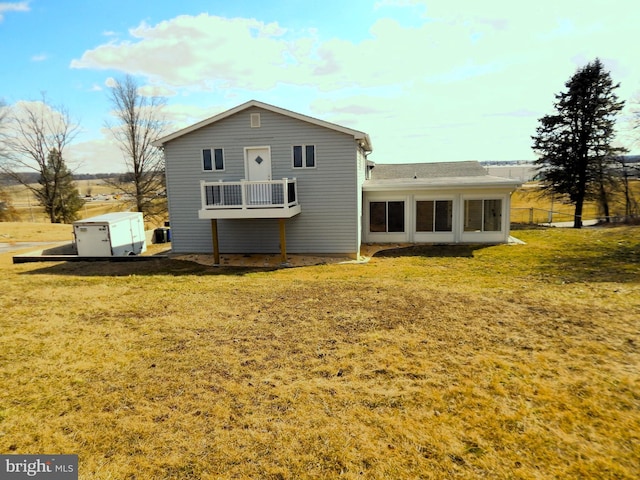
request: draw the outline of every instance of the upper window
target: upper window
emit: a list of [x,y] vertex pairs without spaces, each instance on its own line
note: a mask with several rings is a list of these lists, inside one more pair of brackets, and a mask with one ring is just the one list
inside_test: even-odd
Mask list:
[[260,113],[252,113],[250,116],[250,124],[251,128],[260,128],[261,126],[261,120]]
[[204,171],[219,171],[224,170],[224,156],[222,148],[208,148],[202,150],[202,165]]
[[452,232],[452,220],[453,202],[450,200],[433,200],[428,201],[416,201],[416,232]]
[[405,228],[404,205],[404,201],[393,201],[383,202],[370,202],[369,209],[369,216],[370,232],[382,232],[386,233],[397,232],[404,232]]
[[477,200],[465,200],[465,216],[464,231],[469,232],[474,232],[501,231],[502,225],[502,199],[479,199]]
[[313,168],[316,166],[315,151],[315,145],[294,145],[293,148],[293,168]]

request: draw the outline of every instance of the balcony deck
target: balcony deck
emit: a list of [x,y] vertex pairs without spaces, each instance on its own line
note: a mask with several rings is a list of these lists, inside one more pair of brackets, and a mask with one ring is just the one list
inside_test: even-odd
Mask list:
[[198,213],[199,219],[241,219],[264,218],[290,218],[300,213],[301,208],[298,202],[296,178],[290,179],[285,178],[281,180],[265,181],[250,181],[244,180],[232,182],[209,182],[201,181],[201,208]]

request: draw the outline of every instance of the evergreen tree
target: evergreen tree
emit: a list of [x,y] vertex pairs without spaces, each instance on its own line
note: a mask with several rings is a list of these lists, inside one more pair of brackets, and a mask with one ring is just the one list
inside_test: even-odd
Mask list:
[[548,193],[566,195],[575,206],[574,228],[581,228],[584,200],[590,198],[598,198],[605,209],[607,204],[607,187],[610,182],[610,164],[625,150],[611,146],[614,135],[615,116],[624,107],[624,101],[619,101],[614,91],[620,84],[613,84],[610,74],[605,70],[601,60],[597,59],[577,71],[565,84],[567,91],[556,95],[555,114],[542,117],[533,137],[533,148],[540,156],[536,162],[544,188]]
[[84,204],[84,201],[79,197],[79,193],[73,181],[72,174],[66,165],[59,151],[53,149],[48,155],[46,167],[42,170],[39,182],[40,186],[35,193],[36,197],[44,208],[52,223],[70,223],[78,218],[78,213]]

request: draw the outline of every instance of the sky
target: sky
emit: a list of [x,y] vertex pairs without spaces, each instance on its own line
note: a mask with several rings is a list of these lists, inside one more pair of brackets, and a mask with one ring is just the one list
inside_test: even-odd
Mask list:
[[180,0],[106,0],[99,2],[80,0],[0,1],[0,98],[10,104],[41,99],[43,92],[51,104],[64,106],[80,128],[65,157],[71,166],[84,173],[125,171],[122,157],[105,127],[112,115],[107,93],[114,80],[133,74],[143,94],[167,97],[166,115],[172,132],[253,99],[369,133],[374,149],[369,159],[379,163],[406,163],[471,160],[486,161],[534,160],[531,141],[540,117],[553,113],[554,97],[578,68],[599,57],[617,84],[617,96],[628,105],[618,120],[617,143],[640,155],[640,147],[629,128],[630,109],[640,97],[640,61],[637,44],[640,16],[637,0],[538,0],[531,2],[508,0],[278,0]]

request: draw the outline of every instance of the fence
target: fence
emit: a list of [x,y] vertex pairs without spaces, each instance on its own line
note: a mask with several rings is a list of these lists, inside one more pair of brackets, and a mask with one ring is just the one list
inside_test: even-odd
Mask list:
[[574,215],[567,213],[530,207],[528,208],[512,208],[510,217],[512,223],[531,224],[539,224],[559,222],[574,222]]
[[201,191],[202,209],[261,208],[287,208],[297,205],[297,194],[296,179],[285,179],[274,181],[249,181],[243,180],[236,182],[209,182],[201,181]]
[[[531,207],[517,207],[511,208],[510,217],[511,223],[528,224],[545,224],[574,222],[575,215],[570,213],[554,211]],[[613,215],[608,217],[602,216],[593,216],[589,217],[583,216],[583,222],[587,222],[591,223],[608,221],[612,223],[624,223],[636,221],[638,217],[633,215],[629,216],[619,215]]]

